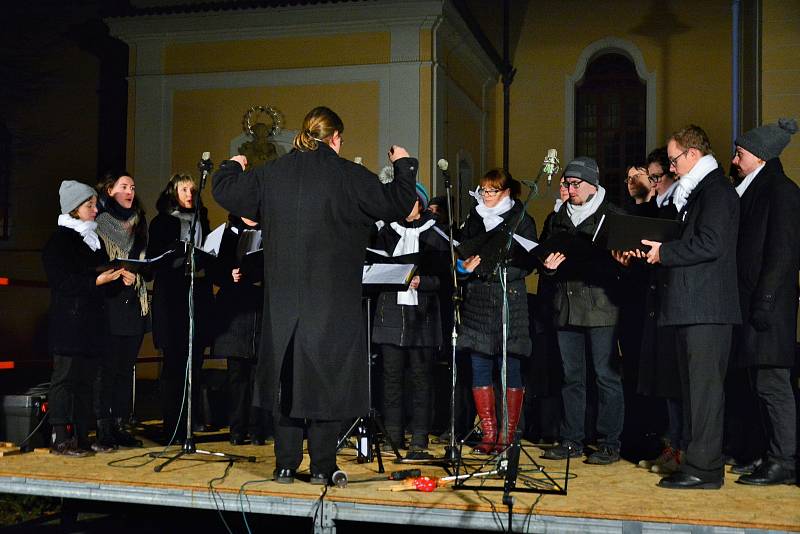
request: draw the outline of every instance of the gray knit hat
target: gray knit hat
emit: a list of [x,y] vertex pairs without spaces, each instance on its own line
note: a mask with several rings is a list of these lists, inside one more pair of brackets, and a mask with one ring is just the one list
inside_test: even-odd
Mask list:
[[780,156],[783,149],[787,146],[790,141],[790,136],[798,131],[798,125],[794,118],[780,118],[777,123],[773,123],[757,127],[741,135],[735,140],[735,144],[745,149],[761,159],[766,161]]
[[597,163],[593,158],[585,157],[578,157],[569,162],[561,176],[565,178],[567,177],[578,178],[595,186],[599,186],[599,169]]
[[96,190],[86,184],[72,180],[63,180],[60,186],[59,193],[61,210],[62,214],[67,214],[79,207],[84,202],[93,196],[97,195]]

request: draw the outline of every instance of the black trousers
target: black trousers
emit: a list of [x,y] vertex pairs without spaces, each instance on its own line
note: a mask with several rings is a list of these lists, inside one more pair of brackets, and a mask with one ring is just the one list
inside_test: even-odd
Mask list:
[[753,367],[748,369],[751,385],[758,397],[761,410],[761,421],[768,440],[767,449],[767,458],[777,462],[789,469],[794,469],[797,442],[796,435],[796,405],[791,383],[791,372],[790,368],[770,367]]
[[386,429],[393,440],[401,440],[394,442],[399,446],[402,441],[402,432],[404,425],[404,390],[406,361],[409,367],[411,391],[405,393],[410,396],[412,409],[411,420],[412,444],[426,447],[428,443],[428,434],[430,430],[432,381],[434,348],[425,347],[400,347],[395,345],[381,344],[383,362],[384,409],[383,413]]
[[77,355],[67,355],[53,354],[53,368],[48,396],[48,403],[51,426],[64,426],[70,424],[74,426],[74,434],[81,439],[85,439],[92,421],[92,383],[97,371],[98,359],[92,357]]
[[316,420],[293,418],[289,416],[292,405],[292,390],[294,339],[292,338],[284,355],[280,379],[280,389],[276,396],[273,414],[275,437],[274,448],[277,468],[297,469],[302,461],[304,429],[308,431],[308,449],[312,474],[332,475],[337,469],[336,458],[338,435],[341,425],[341,420]]
[[[177,349],[164,348],[163,366],[161,375],[162,403],[162,411],[164,418],[164,432],[171,436],[177,425],[181,425],[176,434],[177,439],[185,436],[185,424],[188,408],[184,400],[184,389],[188,351],[184,346]],[[195,347],[193,353],[192,394],[192,418],[193,424],[205,422],[201,411],[201,374],[203,359],[203,347]],[[183,404],[183,412],[179,422],[178,418],[180,413]]]
[[724,384],[730,351],[733,325],[711,324],[701,324],[676,327],[676,336],[679,372],[681,381],[684,416],[684,435],[690,436],[683,462],[680,467],[681,471],[707,481],[716,481],[724,478],[724,461],[722,452],[724,417]]
[[142,341],[142,335],[132,336],[124,336],[110,335],[105,338],[105,352],[99,361],[94,390],[94,407],[96,419],[111,418],[128,418],[132,412],[133,370]]
[[271,412],[260,407],[253,406],[253,397],[256,360],[249,358],[235,358],[231,357],[227,359],[227,373],[229,393],[230,424],[230,434],[243,436],[249,433],[251,437],[264,439],[272,434],[271,423]]

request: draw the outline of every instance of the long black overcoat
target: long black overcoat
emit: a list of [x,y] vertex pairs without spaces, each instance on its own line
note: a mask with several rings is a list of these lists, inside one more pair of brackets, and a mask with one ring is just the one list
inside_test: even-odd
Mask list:
[[[743,323],[736,333],[736,364],[745,366],[762,365],[789,367],[794,366],[798,294],[798,270],[800,266],[800,239],[797,234],[800,227],[800,188],[785,175],[780,159],[770,159],[746,190],[741,199],[741,215],[737,251],[739,294]],[[768,319],[768,330],[758,332],[749,319],[755,309],[766,311]]]
[[213,194],[218,203],[230,212],[260,221],[264,246],[265,273],[264,278],[265,306],[254,402],[270,408],[275,399],[284,357],[293,337],[290,417],[331,420],[365,415],[369,408],[367,354],[361,303],[361,278],[366,247],[372,226],[376,220],[397,220],[411,213],[415,200],[415,178],[418,162],[412,158],[401,158],[394,163],[395,180],[384,185],[366,168],[341,158],[327,145],[320,144],[318,150],[293,152],[244,173],[235,161],[223,162],[213,178]]
[[707,324],[739,324],[741,320],[737,284],[736,261],[737,236],[739,221],[739,199],[734,189],[719,167],[706,175],[691,192],[677,218],[684,222],[680,239],[664,243],[660,247],[661,264],[667,268],[661,283],[661,294],[658,324],[662,326],[672,326]]

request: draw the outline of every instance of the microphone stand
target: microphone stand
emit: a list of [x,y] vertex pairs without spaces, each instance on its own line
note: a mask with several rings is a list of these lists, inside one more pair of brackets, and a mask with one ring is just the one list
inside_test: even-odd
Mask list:
[[[200,186],[194,197],[194,210],[190,225],[188,243],[186,243],[186,259],[184,265],[186,275],[189,279],[188,304],[189,331],[188,336],[188,355],[186,367],[186,382],[184,387],[187,411],[186,426],[186,433],[181,450],[173,456],[167,457],[161,452],[149,454],[154,458],[167,458],[166,461],[154,468],[154,472],[160,472],[169,464],[188,455],[198,454],[212,456],[228,462],[239,461],[256,462],[255,456],[248,456],[236,455],[197,449],[193,433],[193,364],[195,323],[194,290],[196,270],[195,245],[196,227],[199,217],[201,193],[204,187],[211,168],[211,162],[204,159],[200,164],[201,175]],[[182,402],[181,409],[181,414],[184,406]]]
[[[459,469],[453,489],[468,489],[496,491],[504,491],[503,503],[509,507],[509,520],[511,519],[514,500],[510,493],[516,491],[527,493],[553,494],[566,495],[569,475],[569,457],[567,461],[563,487],[548,474],[521,445],[518,430],[514,436],[509,436],[507,394],[507,371],[509,320],[509,309],[507,283],[507,271],[515,233],[526,214],[529,203],[538,196],[538,183],[545,174],[541,171],[535,182],[521,181],[530,188],[528,195],[522,206],[519,215],[509,226],[506,240],[500,259],[493,273],[499,277],[503,294],[502,305],[502,361],[500,374],[502,393],[502,409],[503,431],[500,435],[505,435],[507,443],[501,451],[490,457],[475,471],[459,477]],[[483,484],[468,486],[470,478],[487,475],[480,470],[493,463],[497,463],[496,472],[503,475],[504,485],[500,487]],[[519,462],[521,451],[528,458],[535,470],[546,478],[547,482],[525,475],[520,475]],[[525,488],[517,488],[516,481],[521,476],[525,478]],[[463,464],[459,463],[458,468]],[[511,527],[509,522],[509,532]]]

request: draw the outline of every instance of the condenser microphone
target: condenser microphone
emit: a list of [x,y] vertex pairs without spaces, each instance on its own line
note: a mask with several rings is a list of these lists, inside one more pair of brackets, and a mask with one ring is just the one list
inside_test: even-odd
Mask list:
[[547,174],[547,178],[546,183],[548,188],[550,187],[552,180],[553,174],[559,173],[560,167],[560,163],[557,156],[557,149],[548,149],[547,154],[544,160],[543,165],[542,172]]

